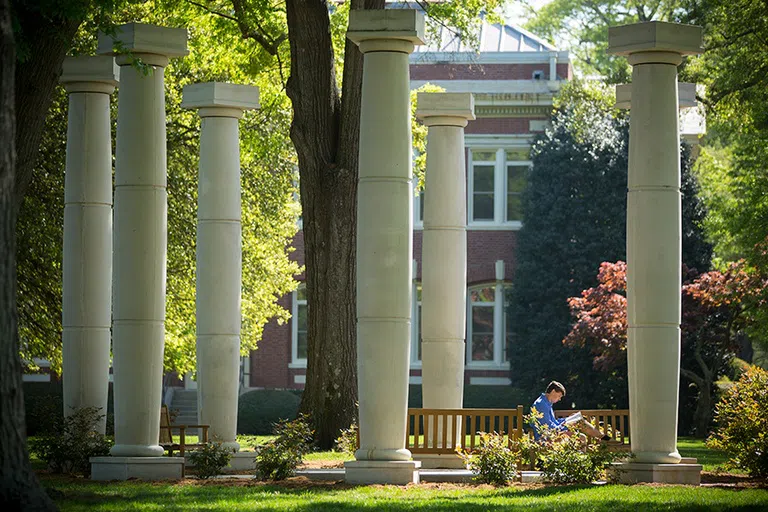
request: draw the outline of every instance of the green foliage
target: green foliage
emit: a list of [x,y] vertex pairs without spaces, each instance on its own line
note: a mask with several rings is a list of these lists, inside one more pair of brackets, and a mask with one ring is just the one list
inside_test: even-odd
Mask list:
[[358,427],[356,424],[352,424],[348,429],[343,429],[335,442],[335,451],[351,455],[354,455],[357,448],[357,443]]
[[476,473],[473,479],[479,482],[502,486],[507,485],[516,475],[516,462],[519,458],[519,451],[511,448],[504,436],[496,432],[491,433],[479,432],[479,443],[474,452],[456,450],[472,471]]
[[[465,385],[463,391],[463,406],[466,408],[514,408],[518,405],[525,405],[533,401],[529,394],[517,388],[507,385]],[[409,385],[408,404],[408,408],[421,408],[423,405],[421,385]]]
[[726,391],[716,408],[715,417],[717,428],[707,442],[707,447],[725,452],[729,458],[725,467],[746,469],[751,476],[762,477],[768,476],[768,371],[752,365],[731,388]]
[[526,424],[535,424],[535,428],[540,434],[540,441],[532,445],[533,450],[536,454],[536,463],[541,470],[544,479],[553,483],[564,484],[591,483],[605,478],[605,470],[608,464],[626,456],[626,454],[610,451],[606,445],[594,442],[588,443],[579,432],[576,425],[568,426],[566,431],[561,431],[542,424],[540,420],[542,415],[534,410],[526,418]]
[[47,463],[49,469],[55,473],[79,474],[87,477],[90,476],[91,466],[89,461],[90,457],[103,456],[108,455],[113,442],[95,430],[103,416],[96,407],[86,407],[77,410],[62,420],[57,426],[56,431],[32,440],[30,450],[40,459]]
[[55,433],[63,421],[63,397],[61,384],[38,382],[25,382],[23,386],[26,429],[27,436],[48,435]]
[[273,433],[278,437],[258,448],[255,464],[258,477],[265,480],[283,480],[291,476],[304,457],[310,450],[310,446],[313,436],[313,430],[309,427],[308,416],[300,415],[297,419],[290,421],[282,420],[276,424]]
[[682,0],[600,0],[593,1],[571,0],[554,0],[535,7],[527,0],[522,0],[527,7],[527,29],[569,50],[575,56],[574,63],[583,75],[598,74],[604,76],[608,83],[625,83],[630,81],[631,71],[626,59],[608,54],[608,27],[655,20],[666,21],[677,21],[683,14],[687,3]]
[[238,433],[243,434],[260,435],[272,433],[274,424],[282,420],[288,420],[296,418],[298,411],[300,399],[296,394],[285,390],[265,390],[250,391],[240,396],[238,407]]
[[[572,327],[567,299],[595,285],[596,271],[602,262],[626,259],[626,198],[628,155],[628,117],[613,107],[610,91],[603,86],[573,81],[564,88],[558,99],[551,126],[533,142],[531,154],[533,165],[523,199],[524,224],[518,235],[517,262],[513,287],[510,294],[512,340],[509,348],[512,384],[530,397],[536,397],[553,378],[561,382],[568,388],[567,400],[578,407],[627,407],[626,368],[607,375],[593,371],[592,358],[586,349],[565,347],[562,342]],[[703,214],[696,195],[696,181],[690,175],[690,153],[683,147],[681,158],[683,205],[683,261],[703,270],[709,267],[709,250],[697,223]]]
[[224,468],[228,466],[234,452],[234,450],[224,446],[220,440],[214,439],[213,441],[204,444],[196,450],[192,451],[189,455],[190,460],[195,469],[197,476],[202,479],[206,479],[221,474]]

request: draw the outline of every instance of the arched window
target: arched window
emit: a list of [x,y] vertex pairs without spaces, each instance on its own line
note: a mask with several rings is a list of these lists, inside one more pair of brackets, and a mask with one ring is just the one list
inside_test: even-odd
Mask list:
[[306,365],[307,359],[308,308],[306,290],[306,285],[302,283],[293,293],[291,326],[292,324],[292,364],[297,366]]
[[468,291],[467,310],[467,344],[466,362],[468,367],[499,367],[508,365],[507,349],[508,339],[508,321],[509,311],[508,302],[506,298],[509,285],[502,283],[495,283],[470,287]]

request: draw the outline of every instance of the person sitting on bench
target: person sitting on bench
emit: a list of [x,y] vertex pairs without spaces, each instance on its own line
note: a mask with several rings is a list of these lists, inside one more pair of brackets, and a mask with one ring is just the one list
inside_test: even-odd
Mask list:
[[[543,416],[539,421],[540,425],[545,425],[557,432],[569,433],[566,424],[566,418],[556,418],[553,411],[552,405],[558,402],[565,396],[566,392],[565,387],[560,383],[556,381],[551,381],[544,392],[532,403],[532,408]],[[611,440],[609,436],[605,435],[587,421],[580,421],[580,429],[587,435],[593,438],[605,441]],[[532,427],[535,440],[539,440],[541,435],[538,429],[538,425],[535,421]]]

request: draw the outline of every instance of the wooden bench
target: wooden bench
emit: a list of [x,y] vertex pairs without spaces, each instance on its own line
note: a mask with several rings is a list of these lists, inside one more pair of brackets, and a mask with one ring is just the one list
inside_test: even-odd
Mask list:
[[[629,435],[629,415],[630,413],[628,409],[615,410],[609,409],[580,409],[585,420],[589,422],[604,434],[611,437],[610,441],[605,442],[610,450],[621,451],[631,451],[631,443]],[[576,410],[554,410],[555,418],[564,418],[578,411]]]
[[455,454],[457,446],[472,453],[479,445],[481,439],[477,432],[500,433],[510,444],[523,435],[523,407],[519,406],[515,409],[437,409],[409,408],[406,429],[405,447],[413,454]]
[[[208,443],[208,433],[209,425],[171,425],[171,420],[169,411],[167,405],[161,405],[159,441],[159,445],[167,451],[169,456],[173,456],[173,451],[178,451],[180,456],[183,457],[187,449],[199,448]],[[202,429],[202,440],[195,443],[186,443],[186,433],[188,429]],[[179,430],[180,442],[176,443],[173,440],[173,430]]]

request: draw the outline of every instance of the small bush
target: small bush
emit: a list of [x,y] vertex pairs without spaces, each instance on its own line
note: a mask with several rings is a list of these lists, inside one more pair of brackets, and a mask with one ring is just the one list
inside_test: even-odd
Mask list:
[[707,447],[725,452],[729,458],[725,465],[731,469],[744,469],[753,477],[768,477],[768,371],[752,365],[743,373],[738,381],[725,391],[715,410],[716,429],[707,441]]
[[23,386],[24,395],[26,430],[28,436],[49,435],[55,434],[63,419],[63,409],[62,387],[60,383],[38,382],[25,382]]
[[293,421],[281,420],[275,425],[273,431],[277,438],[257,448],[257,452],[255,464],[258,477],[264,480],[282,480],[292,476],[297,466],[302,462],[303,458],[310,450],[313,432],[309,426],[307,416],[301,415]]
[[285,390],[254,390],[240,395],[238,409],[238,434],[257,435],[263,435],[270,434],[274,425],[281,420],[293,420],[297,415],[301,398],[295,393]]
[[220,440],[214,439],[213,441],[205,444],[200,448],[190,453],[189,457],[192,464],[194,465],[197,476],[202,479],[206,479],[221,474],[224,468],[228,466],[234,452],[234,449],[226,448]]
[[347,429],[342,430],[339,437],[335,441],[335,450],[338,452],[345,453],[353,455],[357,449],[357,433],[358,429],[357,425],[353,424]]
[[89,461],[90,457],[107,456],[113,443],[105,436],[96,431],[96,427],[104,415],[100,413],[100,408],[86,407],[78,410],[67,417],[61,420],[55,434],[47,434],[31,441],[31,451],[48,464],[49,469],[55,473],[79,474],[87,477],[90,476],[91,466]]
[[599,443],[586,443],[581,439],[577,427],[570,427],[564,432],[554,429],[540,423],[541,414],[535,411],[526,417],[526,423],[531,424],[536,423],[536,427],[540,433],[540,440],[532,443],[538,459],[532,462],[538,464],[544,479],[551,482],[563,484],[588,483],[603,479],[605,475],[605,470],[608,464],[626,456],[626,454],[610,451],[607,446]]
[[479,482],[503,486],[513,479],[516,473],[516,462],[519,458],[520,452],[514,442],[511,449],[502,435],[495,432],[491,433],[479,432],[479,445],[472,454],[467,451],[457,450],[459,454],[468,465],[471,470],[478,474],[473,478]]

